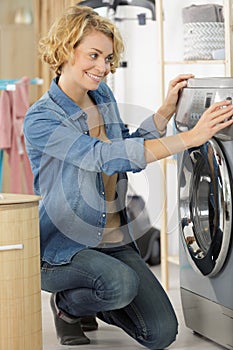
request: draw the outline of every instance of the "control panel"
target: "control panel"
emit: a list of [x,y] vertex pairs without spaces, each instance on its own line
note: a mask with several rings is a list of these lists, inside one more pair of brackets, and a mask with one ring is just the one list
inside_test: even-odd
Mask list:
[[[192,129],[197,123],[206,109],[210,107],[214,102],[219,102],[225,100],[233,101],[233,86],[232,89],[226,88],[228,89],[214,88],[215,89],[207,88],[187,88],[183,89],[183,90],[178,103],[176,116],[175,117],[175,121],[176,127],[178,131],[186,131]],[[222,130],[215,136],[225,140],[233,140],[233,125]]]

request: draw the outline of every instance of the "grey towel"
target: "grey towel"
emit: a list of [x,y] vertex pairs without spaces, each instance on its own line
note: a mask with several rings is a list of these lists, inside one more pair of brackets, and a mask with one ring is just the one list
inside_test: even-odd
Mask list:
[[224,22],[223,10],[223,6],[215,4],[205,4],[203,5],[192,5],[188,7],[183,8],[182,11],[183,23],[202,22]]

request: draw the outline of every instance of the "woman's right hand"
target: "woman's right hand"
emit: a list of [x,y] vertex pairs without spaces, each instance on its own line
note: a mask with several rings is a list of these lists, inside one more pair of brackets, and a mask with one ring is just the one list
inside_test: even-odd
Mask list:
[[231,105],[229,101],[223,101],[221,102],[217,102],[210,106],[203,114],[199,120],[195,127],[188,131],[182,132],[178,134],[157,139],[147,140],[144,141],[145,149],[145,159],[147,163],[153,162],[167,157],[171,155],[185,150],[193,147],[197,147],[203,144],[213,137],[216,133],[225,128],[233,124],[233,105]]
[[233,118],[232,120],[233,112],[233,106],[230,101],[225,101],[217,102],[211,105],[203,114],[194,128],[189,131],[193,146],[199,146],[203,144],[211,138],[218,132],[223,129],[233,124]]

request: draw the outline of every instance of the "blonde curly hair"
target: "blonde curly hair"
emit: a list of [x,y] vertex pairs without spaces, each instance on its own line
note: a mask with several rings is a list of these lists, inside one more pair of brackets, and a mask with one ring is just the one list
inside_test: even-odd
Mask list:
[[114,73],[119,65],[120,59],[124,49],[123,41],[119,31],[113,23],[108,19],[101,16],[91,8],[86,6],[72,6],[67,9],[63,15],[54,22],[49,31],[48,34],[39,41],[39,53],[40,57],[44,62],[48,63],[51,69],[54,70],[57,75],[61,75],[62,67],[65,61],[74,57],[74,50],[86,36],[94,30],[100,31],[113,40],[113,58],[111,62],[111,72]]

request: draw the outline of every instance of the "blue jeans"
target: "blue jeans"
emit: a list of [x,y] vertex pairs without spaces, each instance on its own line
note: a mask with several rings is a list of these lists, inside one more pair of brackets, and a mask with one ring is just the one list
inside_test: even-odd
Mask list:
[[176,337],[178,325],[174,311],[168,298],[165,292],[156,278],[134,248],[130,246],[125,246],[119,248],[85,249],[77,253],[69,264],[65,265],[53,266],[46,263],[42,263],[42,289],[51,292],[58,292],[58,307],[69,314],[76,317],[91,315],[97,314],[98,318],[110,324],[120,327],[128,334],[142,345],[150,349],[162,349],[166,347],[174,341]]

